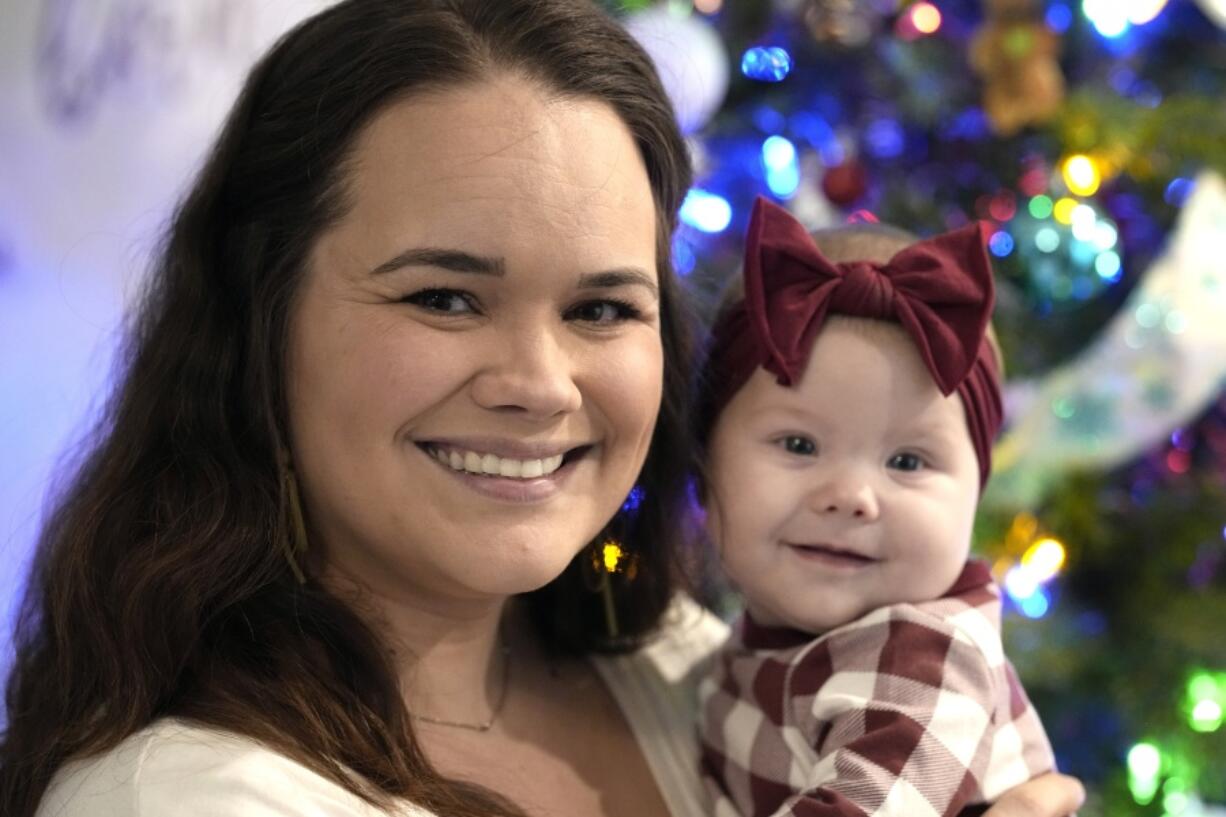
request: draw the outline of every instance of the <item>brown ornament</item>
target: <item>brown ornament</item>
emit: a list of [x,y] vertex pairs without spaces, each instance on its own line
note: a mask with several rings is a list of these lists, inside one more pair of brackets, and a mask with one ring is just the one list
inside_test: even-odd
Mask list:
[[831,202],[842,207],[849,206],[861,198],[867,190],[868,182],[868,171],[858,159],[852,158],[839,165],[828,168],[823,175],[821,182],[822,191]]
[[1010,136],[1027,126],[1044,124],[1055,115],[1063,101],[1065,85],[1058,59],[1061,38],[1043,22],[1041,7],[1032,0],[984,0],[985,22],[976,33],[971,43],[970,60],[972,67],[984,82],[983,107],[994,131],[1001,136]]

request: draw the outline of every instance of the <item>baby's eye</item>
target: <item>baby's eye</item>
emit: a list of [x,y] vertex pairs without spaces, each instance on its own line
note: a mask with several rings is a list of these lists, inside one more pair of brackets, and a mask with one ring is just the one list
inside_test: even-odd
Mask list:
[[921,456],[913,453],[900,453],[891,457],[887,463],[887,467],[896,470],[911,472],[922,470],[926,464]]
[[404,302],[411,303],[432,312],[451,314],[457,315],[471,313],[476,311],[467,292],[445,289],[425,289],[402,298]]
[[816,445],[814,441],[801,435],[786,435],[777,441],[788,453],[803,456],[810,456],[816,453]]

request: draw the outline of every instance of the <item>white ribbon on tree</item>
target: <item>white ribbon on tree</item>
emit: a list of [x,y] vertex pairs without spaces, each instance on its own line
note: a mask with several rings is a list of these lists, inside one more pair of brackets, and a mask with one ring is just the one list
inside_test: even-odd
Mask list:
[[1202,413],[1226,389],[1226,181],[1215,172],[1200,173],[1165,249],[1100,336],[1072,360],[1038,379],[1011,384],[1007,389],[1008,431],[995,450],[996,471],[984,500],[1012,507],[1032,506],[1061,474],[1073,469],[1107,469],[1132,460]]

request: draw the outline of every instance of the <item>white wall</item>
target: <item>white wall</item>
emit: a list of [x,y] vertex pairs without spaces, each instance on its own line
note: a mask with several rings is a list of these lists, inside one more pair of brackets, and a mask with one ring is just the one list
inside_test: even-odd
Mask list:
[[105,400],[123,308],[139,287],[151,246],[234,97],[247,67],[277,36],[307,14],[328,4],[325,0],[0,0],[0,672],[8,673],[12,614],[58,459],[88,429],[88,421]]

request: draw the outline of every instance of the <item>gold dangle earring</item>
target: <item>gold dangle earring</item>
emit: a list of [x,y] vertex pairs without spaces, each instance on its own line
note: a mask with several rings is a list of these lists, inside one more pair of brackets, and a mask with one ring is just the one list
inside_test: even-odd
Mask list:
[[306,529],[297,481],[288,453],[282,448],[278,449],[278,466],[280,473],[282,534],[279,538],[285,557],[298,584],[303,585],[307,582],[301,566],[300,557],[305,557],[308,547]]
[[625,540],[625,531],[633,520],[645,494],[641,487],[635,486],[616,515],[597,539],[589,546],[584,563],[584,573],[589,589],[600,594],[602,598],[607,634],[611,640],[620,636],[613,587],[613,575],[621,575],[625,583],[633,582],[638,573],[638,556],[628,549]]

